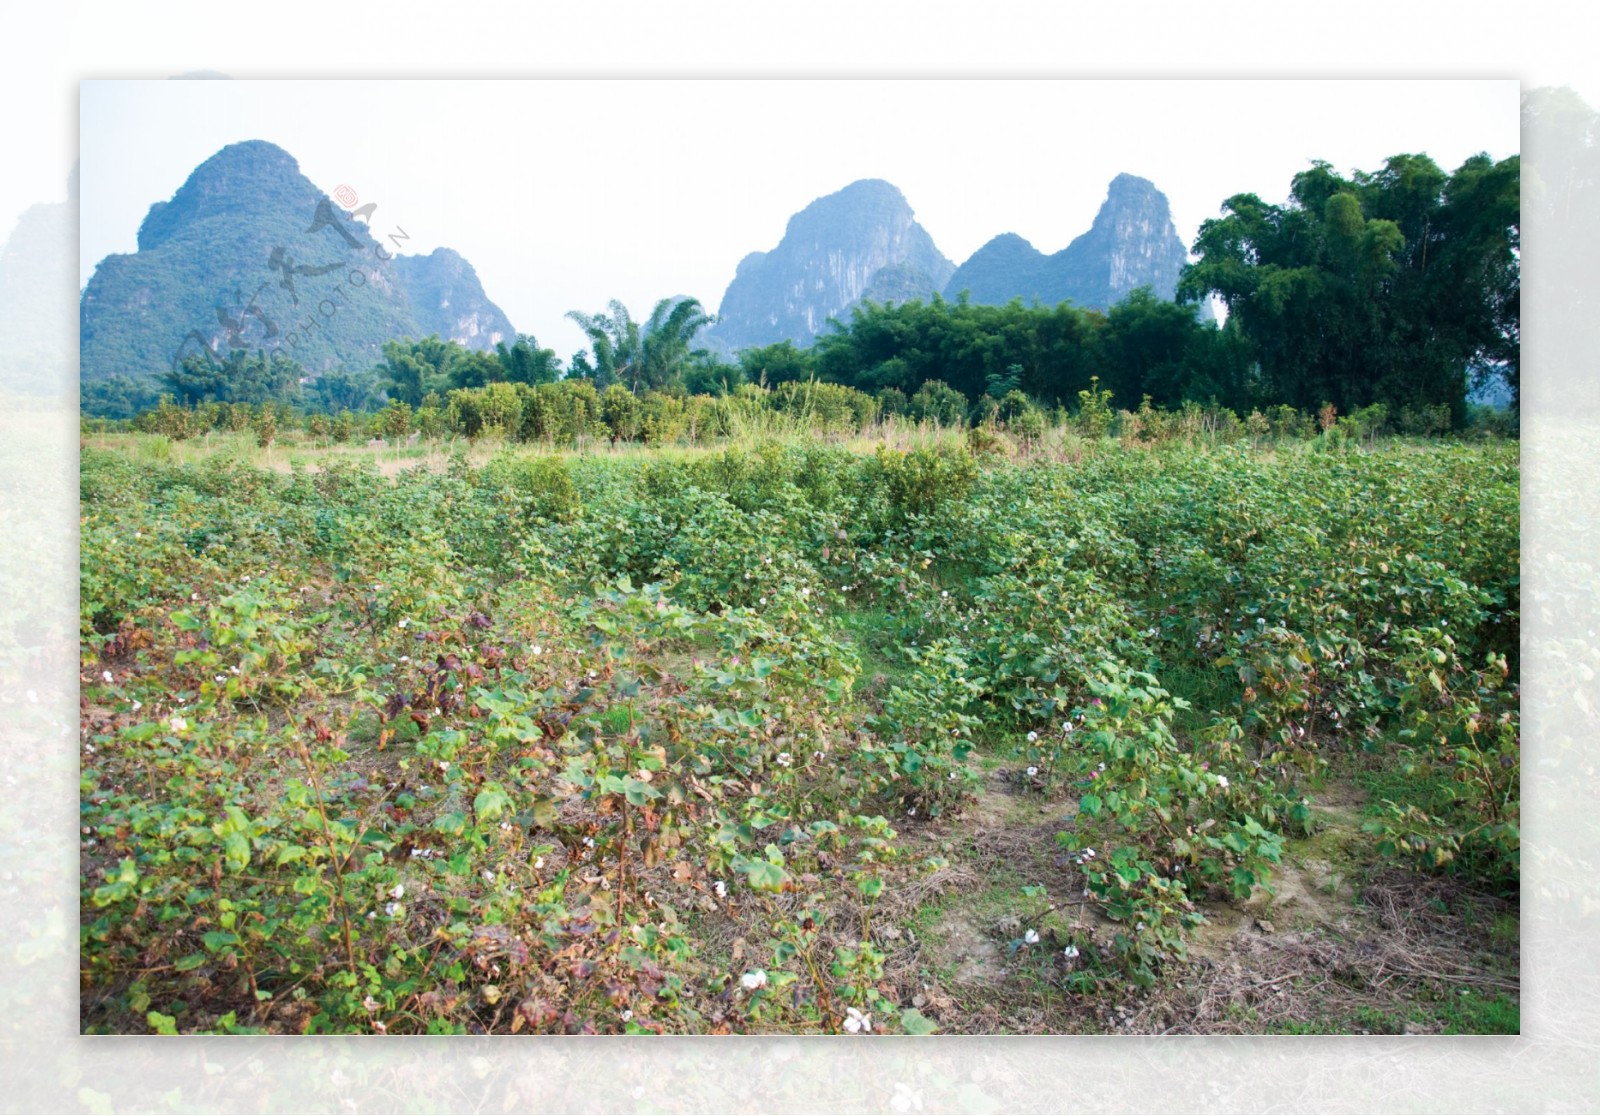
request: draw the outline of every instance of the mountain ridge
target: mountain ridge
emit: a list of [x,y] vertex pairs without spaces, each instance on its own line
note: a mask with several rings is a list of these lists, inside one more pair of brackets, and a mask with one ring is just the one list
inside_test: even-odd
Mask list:
[[113,376],[156,377],[193,352],[224,356],[233,349],[282,351],[314,374],[334,368],[365,369],[381,360],[384,341],[435,334],[483,351],[516,335],[503,311],[488,299],[471,265],[450,248],[417,257],[394,254],[357,215],[342,208],[303,175],[291,153],[259,138],[227,145],[197,166],[169,199],[153,202],[140,225],[136,252],[106,256],[96,267],[80,298],[80,379],[84,383]]
[[723,351],[787,340],[807,343],[824,330],[829,319],[842,316],[879,282],[879,291],[934,293],[954,271],[954,265],[939,251],[897,186],[880,179],[860,179],[829,195],[817,198],[787,220],[783,236],[773,249],[749,253],[741,259],[719,306],[718,323],[704,336]]
[[955,271],[943,289],[945,298],[956,298],[965,290],[974,303],[1001,305],[1017,297],[1050,305],[1069,300],[1080,307],[1106,310],[1139,286],[1150,286],[1158,298],[1172,299],[1187,253],[1172,221],[1167,197],[1149,180],[1124,172],[1113,178],[1090,229],[1073,239],[1065,248],[1048,256],[1016,233],[1003,233],[987,242]]
[[[1080,307],[1105,311],[1140,286],[1150,286],[1157,297],[1171,300],[1188,254],[1173,223],[1167,198],[1150,180],[1125,172],[1114,177],[1090,227],[1056,253],[1044,254],[1014,231],[994,236],[958,267],[946,259],[920,224],[899,188],[882,179],[863,179],[813,201],[787,219],[783,236],[773,249],[749,252],[739,262],[721,303],[718,324],[701,336],[710,347],[723,352],[784,341],[807,345],[824,331],[830,319],[844,320],[852,307],[868,300],[879,303],[939,297],[954,301],[965,293],[974,304],[1003,305],[1016,298],[1051,306],[1068,301]],[[1209,306],[1201,306],[1199,316],[1209,318]]]

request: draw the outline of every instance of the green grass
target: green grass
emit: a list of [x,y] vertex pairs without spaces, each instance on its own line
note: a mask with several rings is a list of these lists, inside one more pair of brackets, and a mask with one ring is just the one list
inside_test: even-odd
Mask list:
[[1358,781],[1368,793],[1370,800],[1367,812],[1374,815],[1381,814],[1384,800],[1400,803],[1425,803],[1435,800],[1447,786],[1440,778],[1410,772],[1398,767],[1385,766],[1368,768],[1360,773]]
[[1162,684],[1173,696],[1189,703],[1190,708],[1178,710],[1173,720],[1174,733],[1181,738],[1192,738],[1209,724],[1214,710],[1226,710],[1235,706],[1243,690],[1235,674],[1196,666],[1179,661],[1162,665],[1159,674]]
[[1268,1033],[1313,1035],[1362,1033],[1392,1035],[1408,1033],[1407,1027],[1450,1035],[1512,1035],[1520,1033],[1520,1008],[1517,999],[1502,993],[1487,996],[1470,989],[1442,990],[1438,998],[1416,1002],[1406,1011],[1363,1006],[1348,1015],[1319,1017],[1308,1021],[1288,1020],[1271,1023],[1265,1028]]
[[842,610],[835,615],[841,630],[855,647],[861,661],[863,683],[867,683],[876,675],[882,675],[891,684],[904,678],[910,671],[911,665],[903,650],[888,630],[891,612],[882,606]]

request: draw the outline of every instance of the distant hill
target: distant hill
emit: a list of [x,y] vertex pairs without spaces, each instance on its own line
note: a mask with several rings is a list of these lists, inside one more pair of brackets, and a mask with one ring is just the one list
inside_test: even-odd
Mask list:
[[453,249],[440,247],[427,256],[413,255],[397,256],[394,262],[422,335],[437,334],[475,349],[489,350],[500,340],[515,341],[515,332],[505,314],[486,297],[475,270],[469,262]]
[[154,378],[190,352],[267,349],[291,356],[313,374],[333,368],[366,369],[379,361],[385,340],[436,334],[482,351],[516,335],[504,313],[487,298],[472,267],[454,251],[442,248],[425,257],[399,255],[407,239],[404,229],[378,208],[351,214],[310,183],[289,153],[269,142],[254,140],[227,146],[197,167],[170,200],[153,203],[139,231],[137,253],[111,255],[99,263],[80,301],[80,375],[84,383],[117,375]]
[[[1171,299],[1188,254],[1173,225],[1167,198],[1146,179],[1123,173],[1115,178],[1091,228],[1057,253],[1046,255],[1013,232],[994,237],[957,269],[937,248],[898,188],[883,180],[862,180],[812,202],[789,220],[783,239],[772,251],[750,253],[741,261],[722,301],[718,324],[700,335],[709,346],[723,352],[788,340],[804,346],[825,331],[830,316],[847,322],[850,308],[863,300],[902,303],[940,293],[952,302],[966,290],[974,303],[1002,305],[1017,297],[1051,306],[1068,299],[1080,307],[1106,310],[1139,286],[1151,286],[1158,297]],[[1201,306],[1200,316],[1210,318],[1209,304]]]
[[944,297],[953,300],[966,290],[974,303],[1001,305],[1017,297],[1051,306],[1067,299],[1081,307],[1106,310],[1139,286],[1150,286],[1159,298],[1171,299],[1188,254],[1173,224],[1167,199],[1148,179],[1121,173],[1113,181],[1091,228],[1060,251],[1047,256],[1015,233],[1002,234],[989,241],[955,271],[943,288]]
[[720,305],[718,324],[700,336],[724,352],[788,339],[805,345],[825,330],[829,317],[845,317],[849,309],[863,298],[900,301],[928,296],[942,289],[954,269],[919,223],[899,189],[885,181],[867,178],[814,201],[789,219],[783,238],[771,251],[750,253],[741,261]]

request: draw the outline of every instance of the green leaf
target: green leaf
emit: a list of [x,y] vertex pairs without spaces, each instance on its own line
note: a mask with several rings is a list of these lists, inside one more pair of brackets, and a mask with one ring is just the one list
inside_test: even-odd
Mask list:
[[180,959],[174,963],[174,969],[179,972],[186,972],[196,969],[206,961],[205,953],[194,953]]
[[130,858],[124,858],[119,864],[117,875],[109,882],[93,891],[92,900],[96,906],[103,907],[126,898],[133,893],[139,878],[134,861]]
[[915,1008],[908,1008],[900,1011],[900,1024],[905,1033],[912,1035],[926,1035],[935,1033],[938,1029],[937,1024],[925,1016]]
[[1098,816],[1103,806],[1102,800],[1094,794],[1088,794],[1081,797],[1079,805],[1080,812],[1091,817]]
[[781,891],[786,875],[782,868],[768,861],[760,860],[751,860],[745,870],[750,885],[757,890],[777,892]]
[[641,807],[651,800],[660,797],[660,792],[646,783],[638,779],[630,777],[625,782],[624,794],[627,800],[632,806]]
[[226,868],[232,872],[241,872],[248,866],[251,856],[250,842],[244,834],[233,830],[224,837],[224,855]]
[[497,784],[487,784],[474,799],[474,810],[480,822],[491,822],[498,818],[512,806],[510,796]]

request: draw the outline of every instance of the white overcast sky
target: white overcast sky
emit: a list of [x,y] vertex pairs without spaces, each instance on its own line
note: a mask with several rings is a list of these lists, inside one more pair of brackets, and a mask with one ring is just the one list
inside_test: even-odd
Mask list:
[[1049,253],[1088,228],[1113,176],[1124,171],[1147,177],[1166,193],[1185,245],[1226,196],[1243,191],[1282,201],[1293,175],[1318,158],[1343,171],[1377,168],[1392,153],[1424,151],[1449,171],[1478,151],[1502,159],[1519,149],[1519,85],[1498,80],[1196,81],[817,80],[321,81],[95,80],[80,87],[80,280],[108,253],[135,251],[138,227],[151,203],[170,198],[195,166],[230,142],[265,138],[290,152],[313,183],[330,194],[343,183],[376,206],[374,229],[404,228],[418,252],[446,245],[463,253],[515,327],[567,357],[585,341],[566,311],[599,311],[615,296],[641,319],[662,296],[693,295],[714,311],[744,254],[775,247],[790,215],[814,199],[864,177],[897,184],[940,249],[957,265],[994,235],[1014,231]]

